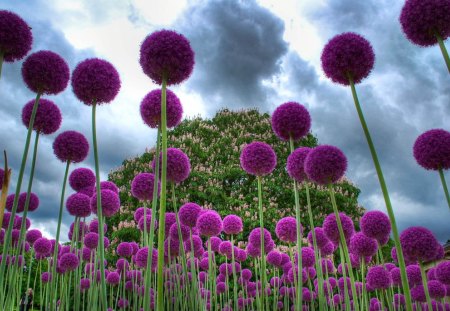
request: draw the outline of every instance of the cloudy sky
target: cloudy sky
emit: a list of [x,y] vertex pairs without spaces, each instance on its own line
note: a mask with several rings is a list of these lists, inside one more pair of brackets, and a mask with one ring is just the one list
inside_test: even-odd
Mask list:
[[[442,243],[450,238],[450,216],[437,173],[424,170],[416,164],[412,156],[412,145],[419,134],[432,128],[449,129],[450,103],[450,77],[437,46],[425,49],[414,46],[403,35],[398,19],[404,0],[327,0],[195,1],[114,0],[80,1],[46,0],[25,1],[7,0],[0,3],[0,9],[10,10],[22,16],[32,28],[34,38],[33,51],[45,49],[53,50],[64,57],[72,70],[84,58],[97,57],[111,61],[119,71],[122,82],[121,92],[112,104],[98,109],[98,131],[102,177],[106,179],[108,172],[121,164],[123,159],[136,156],[155,143],[155,132],[144,126],[139,114],[139,102],[150,91],[157,87],[142,72],[138,64],[140,42],[151,32],[164,28],[181,32],[189,39],[196,54],[196,65],[192,77],[182,85],[173,88],[182,101],[186,117],[198,115],[211,118],[219,108],[239,109],[256,107],[263,112],[271,112],[279,105],[287,101],[296,101],[306,105],[312,116],[312,131],[322,144],[333,144],[343,149],[349,160],[348,176],[361,190],[360,203],[368,209],[386,210],[370,155],[348,88],[333,84],[325,78],[320,63],[320,54],[325,43],[336,34],[352,30],[364,36],[373,44],[377,62],[370,77],[357,86],[361,102],[380,157],[400,230],[410,226],[420,225],[431,229]],[[4,65],[0,89],[0,149],[7,149],[13,172],[12,192],[15,186],[26,130],[19,119],[23,105],[35,96],[25,86],[20,74],[21,62]],[[51,147],[55,134],[40,139],[37,171],[33,189],[41,198],[41,207],[30,216],[34,227],[41,228],[49,237],[55,234],[64,164],[55,159]],[[90,109],[77,100],[69,87],[64,93],[50,98],[62,109],[63,119],[61,131],[76,129],[91,137]],[[68,226],[72,220],[65,212],[62,236],[66,239]],[[83,165],[93,168],[93,153]],[[26,174],[22,188],[26,188],[28,176]]]

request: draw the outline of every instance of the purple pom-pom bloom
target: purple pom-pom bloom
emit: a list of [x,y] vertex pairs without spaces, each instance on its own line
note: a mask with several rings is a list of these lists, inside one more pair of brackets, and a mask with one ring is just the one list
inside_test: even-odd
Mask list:
[[196,226],[197,220],[199,216],[202,209],[198,204],[194,203],[185,203],[179,210],[178,216],[181,223],[182,224],[191,228]]
[[288,141],[291,137],[295,142],[305,136],[309,132],[311,125],[311,118],[306,108],[302,105],[298,103],[294,102],[288,102],[281,105],[276,109],[272,115],[271,120],[272,128],[276,135],[282,140]]
[[450,132],[440,129],[432,129],[421,134],[416,140],[414,144],[413,151],[414,156],[418,164],[428,170],[450,169]]
[[307,179],[307,176],[304,169],[304,164],[307,156],[311,149],[312,148],[306,147],[300,147],[292,152],[288,157],[286,166],[289,176],[294,179],[298,182],[301,182]]
[[[120,207],[120,200],[118,194],[110,190],[106,189],[102,190],[101,191],[101,201],[102,215],[106,217],[110,217],[112,216],[119,211]],[[91,209],[93,213],[97,214],[97,193],[95,193],[91,199]]]
[[277,161],[277,157],[274,151],[271,146],[263,142],[255,141],[245,146],[241,153],[240,158],[240,163],[242,168],[249,174],[258,176],[262,176],[270,174],[275,168]]
[[[40,204],[39,198],[35,193],[31,192],[29,201],[28,210],[30,212],[35,211],[39,206],[39,202]],[[27,194],[28,193],[24,192],[19,195],[19,196],[16,213],[20,213],[25,210],[25,206]],[[7,198],[5,207],[8,211],[12,211],[15,196],[14,194],[10,194]]]
[[322,67],[326,76],[336,83],[339,83],[345,85],[350,85],[350,76],[353,80],[355,84],[360,82],[369,75],[374,65],[375,57],[371,44],[363,37],[355,33],[348,32],[333,37],[326,45],[323,50],[321,57]]
[[391,282],[390,273],[382,266],[375,266],[371,268],[368,271],[366,278],[367,282],[372,288],[377,289],[386,289],[390,286]]
[[279,220],[276,225],[275,232],[277,236],[281,241],[289,243],[293,243],[296,242],[297,238],[297,226],[296,219],[292,217],[286,217]]
[[[314,230],[316,238],[317,247],[320,248],[324,247],[329,241],[324,232],[323,228],[319,227],[315,227]],[[312,232],[311,230],[308,234],[308,241],[310,245],[313,245],[313,239]]]
[[[153,190],[154,186],[155,178],[154,174],[148,173],[140,173],[135,176],[132,182],[131,187],[131,192],[134,197],[140,200],[145,201],[153,201]],[[160,184],[158,180],[158,197],[160,190]]]
[[450,285],[450,261],[443,261],[445,262],[441,262],[436,268],[436,276],[437,280],[438,280],[444,284],[449,285]]
[[309,152],[305,160],[305,171],[309,179],[319,184],[326,185],[330,183],[334,183],[340,179],[344,174],[347,168],[347,160],[343,152],[339,148],[328,145],[322,145],[314,148]]
[[[260,248],[261,244],[261,228],[259,227],[255,227],[250,233],[248,239],[249,243],[257,248]],[[271,233],[266,229],[264,228],[263,232],[264,236],[264,242],[265,248],[272,240]]]
[[91,208],[90,203],[91,199],[87,195],[80,193],[76,193],[69,196],[66,202],[66,207],[68,211],[72,216],[81,217],[88,217],[91,213]]
[[429,46],[437,43],[436,33],[444,40],[450,36],[450,2],[447,0],[407,0],[401,12],[400,21],[402,28],[408,39],[414,43],[421,46]]
[[79,261],[78,256],[73,253],[66,253],[62,255],[59,262],[60,267],[65,271],[71,271],[77,268],[79,263]]
[[121,242],[117,247],[117,251],[116,249],[117,255],[119,255],[121,257],[131,257],[133,250],[133,249],[130,243],[126,242]]
[[98,244],[99,237],[98,233],[94,232],[90,232],[86,234],[84,238],[84,244],[87,248],[92,249],[93,249],[97,248]]
[[[141,268],[146,268],[147,264],[149,249],[148,247],[143,247],[136,253],[135,258],[136,265]],[[152,270],[156,268],[157,262],[157,258],[158,254],[156,249],[152,249]]]
[[69,176],[69,184],[73,190],[78,191],[80,191],[85,188],[95,186],[95,182],[96,180],[94,172],[90,169],[86,168],[78,168],[74,170],[73,170]]
[[89,144],[87,140],[84,135],[78,132],[74,131],[65,131],[57,136],[53,144],[53,149],[55,154],[57,158],[63,162],[70,161],[68,162],[78,163],[82,161],[87,157],[89,150]]
[[231,214],[232,215],[227,215],[223,220],[223,231],[227,234],[231,234],[235,235],[240,233],[243,229],[243,225],[242,220],[239,216]]
[[281,254],[277,251],[273,250],[269,252],[266,257],[267,262],[272,265],[278,267],[281,265],[281,261],[282,259]]
[[[147,214],[144,216],[140,217],[139,221],[138,222],[138,228],[142,231],[144,231],[144,227],[148,233],[149,232],[150,232],[152,220],[151,211],[151,209],[150,209],[148,214]],[[153,226],[154,224],[154,229],[157,229],[158,225],[158,223],[155,219]]]
[[[145,96],[141,103],[140,108],[141,117],[145,123],[152,128],[156,128],[160,125],[161,115],[161,90],[157,89],[152,91]],[[167,127],[170,128],[174,127],[180,124],[182,118],[183,110],[181,103],[177,96],[171,91],[167,89],[166,96],[166,117]]]
[[90,288],[90,280],[87,278],[82,278],[80,281],[80,287],[81,291],[82,291],[86,290]]
[[[335,243],[335,244],[339,243],[340,239],[340,233],[339,235],[338,225],[334,213],[328,215],[325,219],[323,223],[323,228],[324,232],[328,239]],[[339,213],[339,217],[341,222],[344,235],[345,239],[348,240],[350,239],[354,232],[354,225],[352,219],[343,213]]]
[[428,282],[428,288],[430,296],[432,299],[436,299],[439,300],[445,297],[446,295],[446,290],[444,285],[438,281],[436,280],[432,280]]
[[436,255],[438,249],[437,247],[439,244],[431,231],[423,227],[410,227],[402,232],[400,236],[400,240],[401,244],[405,257],[412,261],[417,260],[422,262],[426,262],[433,259]]
[[[167,151],[167,176],[166,174],[167,181],[175,183],[180,183],[189,177],[190,172],[191,168],[189,158],[184,152],[177,148],[168,148]],[[156,161],[152,161],[152,167],[154,171],[156,166]],[[162,159],[160,154],[160,164]]]
[[139,222],[139,220],[144,216],[144,212],[146,215],[150,215],[152,211],[150,208],[143,207],[138,207],[134,213],[134,218],[135,222]]
[[22,77],[29,89],[38,94],[51,94],[55,95],[63,91],[67,86],[69,81],[70,75],[69,67],[63,58],[54,52],[48,51],[40,51],[34,53],[27,57],[22,66]]
[[[89,224],[89,230],[90,232],[94,232],[98,233],[99,231],[99,226],[98,219],[93,219]],[[107,225],[105,222],[104,227],[104,233],[108,232],[107,231]]]
[[220,234],[223,228],[223,224],[220,215],[216,212],[212,210],[210,210],[203,213],[198,217],[197,222],[197,227],[201,235],[209,237],[214,236],[216,236]]
[[72,85],[73,91],[77,98],[85,104],[88,105],[108,103],[112,101],[119,92],[121,84],[118,72],[117,71],[112,64],[104,60],[94,58],[85,60],[77,65],[72,75]]
[[52,246],[51,242],[48,239],[44,238],[39,238],[34,242],[33,247],[36,253],[39,254],[46,255],[50,253]]
[[379,241],[385,239],[390,234],[391,230],[391,226],[390,221],[387,215],[380,211],[367,211],[363,216],[360,221],[361,231],[368,237],[373,238]]
[[116,285],[120,283],[120,274],[114,271],[108,274],[106,278],[107,283],[111,285]]
[[145,74],[151,78],[156,84],[162,84],[163,79],[166,79],[167,85],[178,84],[189,77],[193,71],[194,61],[194,53],[188,40],[182,35],[170,30],[162,30],[153,33],[146,38],[142,44],[140,50],[140,64]]
[[378,247],[377,241],[375,239],[368,237],[359,231],[358,233],[357,233],[351,237],[350,242],[349,248],[351,252],[358,256],[363,257],[372,256],[376,254]]
[[27,230],[26,237],[26,241],[33,245],[36,240],[42,237],[42,233],[37,229],[33,229],[28,231]]
[[119,194],[119,189],[115,183],[110,181],[101,181],[100,184],[100,189],[103,190],[105,189],[110,190],[116,193],[117,194]]
[[408,281],[410,287],[414,287],[414,286],[422,284],[422,280],[421,271],[419,265],[408,265],[406,268],[407,277]]
[[[40,99],[36,113],[34,122],[33,127],[34,130],[42,134],[51,134],[57,131],[61,124],[62,118],[60,110],[52,101],[44,99]],[[28,128],[31,119],[33,107],[36,100],[30,100],[24,107],[22,111],[22,121],[24,125]]]
[[21,59],[26,56],[31,49],[33,39],[31,29],[25,21],[19,16],[12,12],[4,10],[0,10],[0,52],[3,56],[5,62],[13,62]]

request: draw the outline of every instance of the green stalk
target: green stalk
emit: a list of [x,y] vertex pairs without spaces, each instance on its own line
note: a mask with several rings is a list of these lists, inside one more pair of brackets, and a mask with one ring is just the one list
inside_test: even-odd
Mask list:
[[269,311],[268,302],[265,296],[266,296],[265,290],[266,286],[266,264],[264,240],[264,224],[263,215],[262,192],[262,186],[261,182],[262,178],[261,176],[257,176],[258,188],[258,202],[259,212],[261,236],[261,273],[261,302],[264,310],[264,308]]
[[406,273],[406,267],[402,249],[401,247],[398,230],[387,187],[375,147],[372,140],[369,130],[362,111],[356,91],[354,82],[352,77],[350,75],[349,80],[354,101],[357,112],[369,147],[374,164],[378,177],[383,196],[385,201],[386,207],[391,224],[399,265],[401,272],[402,288],[403,286],[407,311],[412,311],[412,303],[410,291]]
[[161,185],[160,205],[159,216],[158,246],[158,264],[157,295],[156,310],[161,311],[163,310],[164,306],[163,280],[164,252],[165,221],[166,197],[166,176],[167,154],[167,131],[166,108],[166,88],[167,80],[164,76],[162,81],[161,104],[161,122],[162,142]]
[[96,102],[93,102],[92,109],[92,124],[93,144],[95,165],[96,181],[97,205],[97,212],[99,227],[99,243],[100,263],[101,285],[100,300],[105,310],[107,307],[107,296],[105,276],[104,257],[105,259],[104,248],[104,221],[102,213],[101,197],[100,178],[100,174],[98,154],[98,150],[96,132]]
[[419,264],[421,273],[422,281],[422,285],[423,285],[427,303],[428,307],[428,310],[433,310],[432,306],[431,299],[428,288],[428,283],[427,278],[424,267],[422,261],[419,261]]
[[233,282],[233,291],[234,301],[233,310],[237,310],[238,309],[238,305],[237,298],[238,300],[237,283],[237,278],[235,264],[234,242],[234,236],[235,235],[231,234],[232,253],[232,264]]
[[449,190],[448,190],[444,174],[442,169],[439,169],[439,174],[440,178],[443,188],[446,198],[449,207],[450,209],[450,199]]
[[445,61],[447,68],[450,74],[450,58],[444,43],[442,38],[440,34],[437,32],[435,32],[435,35],[437,39],[440,49]]

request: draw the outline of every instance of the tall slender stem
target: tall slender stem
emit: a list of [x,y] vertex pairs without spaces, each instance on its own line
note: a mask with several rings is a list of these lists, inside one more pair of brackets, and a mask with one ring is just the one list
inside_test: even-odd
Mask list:
[[4,167],[4,172],[3,183],[1,186],[0,208],[0,224],[3,224],[3,220],[6,203],[7,196],[8,194],[9,184],[11,176],[11,170],[8,166],[8,162],[6,150],[4,150],[4,160],[5,158]]
[[369,130],[362,111],[356,91],[354,82],[352,77],[349,75],[349,80],[354,101],[357,112],[368,144],[380,184],[389,218],[392,226],[392,231],[397,253],[398,261],[401,272],[402,288],[403,286],[407,311],[412,311],[412,303],[409,285],[407,279],[405,262],[400,242],[399,235],[395,218],[387,187],[375,147],[372,140]]
[[420,260],[419,263],[421,273],[422,281],[422,285],[423,285],[427,303],[428,307],[428,310],[433,310],[430,296],[428,287],[427,276],[425,272],[425,269],[422,262]]
[[435,32],[435,35],[437,39],[440,49],[445,61],[447,68],[450,74],[450,58],[444,43],[442,38],[440,34],[437,32]]
[[450,209],[450,197],[448,188],[446,182],[444,174],[442,169],[439,169],[439,174],[440,178],[443,188],[446,198],[449,207]]
[[263,215],[262,192],[262,177],[257,175],[258,189],[258,205],[259,209],[260,227],[261,233],[260,231],[261,238],[260,236],[261,242],[261,298],[261,302],[263,309],[269,310],[265,291],[266,287],[266,264],[264,238],[264,222]]

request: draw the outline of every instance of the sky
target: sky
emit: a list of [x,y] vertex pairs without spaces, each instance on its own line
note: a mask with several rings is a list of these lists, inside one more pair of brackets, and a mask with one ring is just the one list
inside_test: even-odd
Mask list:
[[[32,51],[51,50],[65,58],[72,71],[79,62],[87,58],[98,57],[109,61],[118,69],[122,83],[121,92],[111,104],[102,106],[97,110],[98,138],[102,180],[125,159],[139,155],[155,144],[156,132],[144,125],[139,113],[140,102],[148,92],[158,87],[142,72],[138,62],[140,43],[152,32],[163,29],[172,29],[185,35],[190,41],[195,53],[195,69],[188,81],[172,88],[183,104],[184,117],[212,117],[220,109],[258,108],[262,112],[272,112],[283,102],[296,101],[308,108],[312,118],[312,132],[322,144],[332,144],[342,149],[348,158],[347,176],[361,191],[359,203],[369,210],[385,210],[385,205],[368,148],[358,119],[349,88],[333,83],[324,76],[320,61],[321,50],[334,35],[350,31],[359,33],[370,41],[375,51],[376,61],[372,74],[356,87],[383,168],[400,232],[411,225],[428,227],[442,243],[450,238],[450,215],[437,172],[425,170],[417,165],[412,155],[412,147],[416,138],[425,131],[434,128],[450,130],[448,121],[450,114],[450,78],[438,47],[422,48],[415,46],[405,38],[398,20],[404,0],[368,0],[364,1],[342,0],[248,0],[244,1],[192,0],[107,0],[89,1],[41,0],[29,1],[3,0],[0,7],[18,14],[31,26],[34,39]],[[40,208],[30,215],[32,227],[41,229],[48,238],[55,236],[64,164],[53,155],[52,144],[57,134],[65,130],[79,130],[91,140],[90,108],[76,99],[69,86],[62,94],[47,97],[60,106],[63,116],[62,126],[58,133],[41,137],[33,190],[40,198]],[[26,133],[20,117],[22,107],[35,96],[25,85],[20,74],[21,62],[4,64],[0,88],[0,150],[7,150],[13,173],[10,192],[14,191]],[[64,242],[72,219],[65,210],[61,234]],[[95,167],[91,151],[86,161],[73,167]],[[29,169],[28,165],[22,189],[26,189]]]

